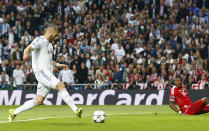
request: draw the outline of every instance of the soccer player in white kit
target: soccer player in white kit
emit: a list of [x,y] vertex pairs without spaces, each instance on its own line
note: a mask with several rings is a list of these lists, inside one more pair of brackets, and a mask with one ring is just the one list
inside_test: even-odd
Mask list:
[[36,106],[42,104],[44,100],[48,94],[51,88],[52,89],[56,89],[60,93],[62,98],[65,102],[73,111],[76,115],[77,117],[81,118],[81,113],[82,115],[83,109],[81,108],[77,108],[74,103],[67,91],[64,84],[58,79],[53,75],[53,66],[55,66],[61,68],[67,68],[67,65],[63,64],[60,64],[52,60],[52,56],[53,48],[52,44],[50,42],[55,39],[55,38],[58,34],[58,29],[54,26],[49,26],[43,36],[38,37],[34,39],[32,43],[24,50],[23,60],[25,61],[29,60],[29,53],[32,52],[32,67],[34,71],[36,79],[38,80],[37,93],[36,97],[35,98],[24,103],[23,105],[16,109],[10,109],[9,112],[9,116],[8,118],[10,122],[20,113],[28,110],[31,109]]

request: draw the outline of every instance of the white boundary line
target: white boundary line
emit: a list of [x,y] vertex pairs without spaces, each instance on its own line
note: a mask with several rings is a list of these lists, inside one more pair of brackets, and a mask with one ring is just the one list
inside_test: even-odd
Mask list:
[[118,113],[121,114],[127,115],[125,114],[129,115],[128,114],[132,115],[137,114],[150,114],[154,112],[144,112],[142,113]]
[[[31,119],[21,120],[16,120],[12,122],[6,121],[0,121],[0,124],[7,123],[22,122],[33,121],[38,120],[42,120],[56,118],[68,118],[66,116],[64,117],[44,117]],[[138,114],[149,114],[154,112],[144,112],[142,113],[126,113],[112,114],[106,114],[107,116],[120,115],[130,115],[133,114],[131,115]],[[87,116],[91,116],[93,115],[89,115]]]
[[[154,112],[144,112],[142,113],[125,113],[113,114],[105,114],[108,116],[121,115],[128,115],[141,114],[150,114]],[[93,115],[89,115],[87,116],[91,116]]]
[[40,118],[29,119],[23,120],[17,120],[12,122],[6,121],[0,121],[0,124],[4,123],[8,123],[19,122],[32,121],[37,120],[41,120],[53,118],[59,118],[57,117],[42,117]]

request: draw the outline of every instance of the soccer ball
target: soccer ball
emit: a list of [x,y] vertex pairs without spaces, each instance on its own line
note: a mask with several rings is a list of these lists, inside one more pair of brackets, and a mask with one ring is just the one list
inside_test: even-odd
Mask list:
[[102,111],[98,111],[100,110],[96,111],[93,113],[93,117],[92,118],[95,123],[104,123],[104,122],[106,118],[106,116],[104,112]]

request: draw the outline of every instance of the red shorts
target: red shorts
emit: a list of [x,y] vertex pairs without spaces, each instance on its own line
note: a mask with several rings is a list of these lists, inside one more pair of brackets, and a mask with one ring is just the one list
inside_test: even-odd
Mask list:
[[201,100],[199,100],[193,103],[192,104],[185,112],[185,114],[190,115],[200,114],[207,113],[209,112],[209,104],[205,105],[203,105],[203,101]]

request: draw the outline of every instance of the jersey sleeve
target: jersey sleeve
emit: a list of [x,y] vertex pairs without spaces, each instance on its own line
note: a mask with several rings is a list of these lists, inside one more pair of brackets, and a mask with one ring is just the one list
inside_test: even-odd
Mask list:
[[41,41],[40,37],[38,37],[35,39],[34,40],[31,44],[31,46],[33,49],[37,49],[41,47]]
[[174,87],[170,90],[169,101],[175,101],[176,92],[176,88]]

